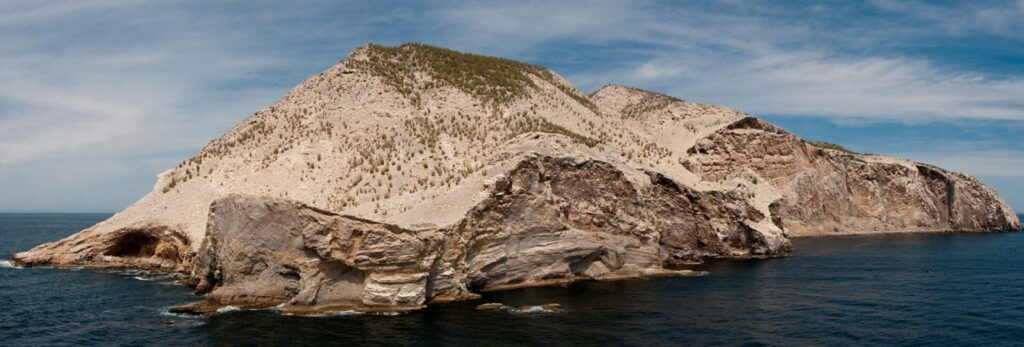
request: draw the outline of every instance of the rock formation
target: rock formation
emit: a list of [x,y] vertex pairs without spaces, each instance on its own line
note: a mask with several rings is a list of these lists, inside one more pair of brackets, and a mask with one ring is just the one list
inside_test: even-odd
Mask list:
[[849,152],[837,146],[806,142],[779,128],[740,112],[622,86],[609,86],[585,96],[554,72],[534,65],[412,44],[397,47],[363,46],[331,68],[304,81],[273,106],[247,118],[191,158],[160,175],[151,193],[127,209],[79,234],[14,255],[12,262],[24,266],[128,268],[188,273],[205,301],[179,310],[202,313],[228,305],[247,307],[279,306],[294,313],[338,309],[379,310],[417,309],[426,304],[473,298],[475,292],[594,279],[693,274],[677,267],[713,258],[777,257],[790,251],[789,236],[892,232],[999,231],[1020,229],[1019,219],[996,193],[972,177],[909,161]]
[[751,117],[734,123],[712,134],[687,151],[692,155],[684,165],[706,180],[722,180],[736,171],[736,163],[744,163],[742,168],[753,171],[760,179],[766,179],[783,197],[771,206],[773,215],[791,236],[893,232],[1018,230],[1020,225],[1012,210],[990,189],[973,177],[940,169],[930,165],[883,157],[852,153],[841,148],[829,149],[810,144],[779,128]]

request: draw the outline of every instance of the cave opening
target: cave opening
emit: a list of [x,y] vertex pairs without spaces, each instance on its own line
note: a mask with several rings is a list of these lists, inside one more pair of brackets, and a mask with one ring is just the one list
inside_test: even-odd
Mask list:
[[130,257],[148,257],[153,256],[156,252],[156,248],[159,243],[159,239],[145,233],[136,231],[127,233],[119,237],[115,243],[110,247],[106,253],[107,256]]

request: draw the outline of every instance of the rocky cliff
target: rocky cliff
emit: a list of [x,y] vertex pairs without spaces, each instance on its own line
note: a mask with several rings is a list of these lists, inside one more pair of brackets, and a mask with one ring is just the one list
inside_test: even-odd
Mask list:
[[909,161],[848,152],[838,147],[805,142],[792,134],[743,113],[626,87],[609,86],[586,96],[555,73],[542,67],[421,45],[390,47],[369,45],[353,51],[347,59],[301,83],[273,106],[249,117],[189,159],[160,175],[151,193],[115,216],[68,238],[15,255],[12,261],[22,266],[124,267],[188,273],[206,301],[185,309],[200,312],[226,305],[258,307],[280,305],[295,312],[345,308],[366,310],[418,308],[427,303],[473,298],[474,292],[571,281],[685,274],[677,266],[713,258],[771,257],[789,253],[791,236],[894,232],[1019,230],[1020,220],[996,193],[972,177]]

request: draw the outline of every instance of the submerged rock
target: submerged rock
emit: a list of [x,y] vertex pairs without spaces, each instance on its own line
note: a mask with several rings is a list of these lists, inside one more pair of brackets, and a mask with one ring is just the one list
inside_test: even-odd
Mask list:
[[501,310],[504,306],[503,304],[499,303],[484,303],[486,304],[481,304],[474,307],[478,310],[487,311],[494,311]]

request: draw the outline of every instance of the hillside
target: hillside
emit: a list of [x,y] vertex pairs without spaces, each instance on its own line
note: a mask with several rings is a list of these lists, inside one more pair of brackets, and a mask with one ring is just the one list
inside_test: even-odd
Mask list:
[[[152,192],[122,212],[78,234],[13,257],[22,266],[128,267],[191,273],[202,290],[214,292],[219,304],[246,302],[243,288],[276,288],[262,304],[289,302],[338,280],[350,284],[334,296],[293,302],[294,307],[355,306],[416,307],[431,300],[469,298],[473,291],[581,279],[604,279],[673,273],[671,268],[710,258],[768,257],[787,254],[791,236],[901,232],[1016,230],[1020,226],[1017,216],[993,191],[972,177],[909,161],[853,153],[802,140],[784,130],[740,112],[613,84],[586,96],[553,71],[534,65],[415,44],[387,47],[372,44],[359,48],[334,66],[302,82],[270,108],[255,113],[175,167],[159,175]],[[273,281],[229,283],[212,275],[230,269],[230,252],[278,247],[248,239],[247,230],[291,245],[260,261],[278,265],[277,273],[296,273]],[[416,252],[393,256],[386,245]],[[384,247],[359,259],[359,248]],[[322,265],[334,262],[340,267],[327,271]]]

